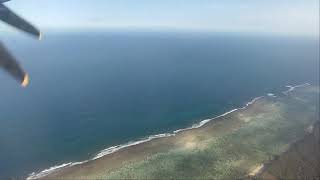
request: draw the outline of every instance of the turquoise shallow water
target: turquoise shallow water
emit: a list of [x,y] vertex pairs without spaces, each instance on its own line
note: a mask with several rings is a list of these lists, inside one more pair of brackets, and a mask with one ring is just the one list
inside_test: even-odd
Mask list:
[[93,157],[97,152],[110,146],[151,135],[186,127],[202,119],[218,115],[237,107],[242,106],[252,98],[270,93],[276,94],[285,89],[284,85],[293,85],[307,82],[312,83],[319,83],[319,41],[308,38],[296,38],[264,36],[265,37],[229,34],[159,33],[132,33],[127,32],[115,33],[48,33],[42,42],[37,42],[21,37],[6,37],[4,41],[29,72],[31,79],[30,87],[22,90],[11,78],[1,71],[0,76],[1,87],[0,116],[0,178],[25,176],[32,172],[67,162],[84,160]]

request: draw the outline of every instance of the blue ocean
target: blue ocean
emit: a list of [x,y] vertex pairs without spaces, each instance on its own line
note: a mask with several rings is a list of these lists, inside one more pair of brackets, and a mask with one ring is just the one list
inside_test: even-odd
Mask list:
[[153,135],[187,127],[202,120],[222,114],[230,110],[244,105],[253,98],[271,93],[276,94],[286,89],[285,86],[306,83],[319,84],[319,39],[309,37],[287,37],[268,35],[257,35],[230,33],[126,32],[47,32],[42,41],[36,41],[31,38],[20,35],[8,35],[1,39],[29,73],[31,80],[29,88],[21,88],[17,82],[1,70],[0,76],[0,178],[24,177],[33,172],[37,172],[50,167],[68,162],[82,161],[93,157],[100,151],[109,147]]

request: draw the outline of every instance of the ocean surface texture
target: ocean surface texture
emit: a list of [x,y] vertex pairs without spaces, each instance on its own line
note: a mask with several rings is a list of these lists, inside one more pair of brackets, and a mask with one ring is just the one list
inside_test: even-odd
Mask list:
[[25,89],[3,71],[0,71],[0,179],[14,177],[26,177],[30,173],[40,171],[46,168],[69,162],[81,161],[92,158],[102,150],[112,146],[154,135],[188,127],[202,120],[219,115],[238,107],[242,107],[253,98],[270,94],[276,95],[288,89],[286,86],[306,83],[319,84],[319,43],[318,39],[271,36],[254,36],[233,34],[159,33],[125,32],[117,33],[47,33],[43,41],[38,42],[28,38],[17,36],[0,37],[29,73],[31,80],[30,86]]

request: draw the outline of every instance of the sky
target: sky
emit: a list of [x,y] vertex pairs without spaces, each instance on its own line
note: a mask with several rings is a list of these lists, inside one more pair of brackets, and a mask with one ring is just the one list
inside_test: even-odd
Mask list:
[[[220,32],[243,32],[266,33],[273,33],[315,36],[319,36],[319,0],[211,0],[13,0],[6,3],[6,5],[42,29],[62,30],[94,30],[117,29],[144,29],[161,30],[161,29]],[[13,31],[2,24],[0,24],[0,31]]]

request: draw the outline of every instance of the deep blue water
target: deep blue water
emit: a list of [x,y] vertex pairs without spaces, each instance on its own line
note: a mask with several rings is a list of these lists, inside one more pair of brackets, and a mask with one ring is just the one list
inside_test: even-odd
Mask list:
[[202,119],[214,116],[243,105],[253,98],[270,92],[276,93],[284,89],[284,85],[293,85],[307,82],[312,83],[319,83],[319,43],[318,39],[268,36],[255,36],[230,34],[164,33],[112,33],[47,33],[43,41],[35,41],[29,38],[12,36],[3,38],[8,47],[21,62],[30,75],[32,84],[24,90],[4,72],[0,71],[0,178],[24,176],[32,172],[67,162],[88,159],[104,148],[146,136],[170,131],[188,126]]

